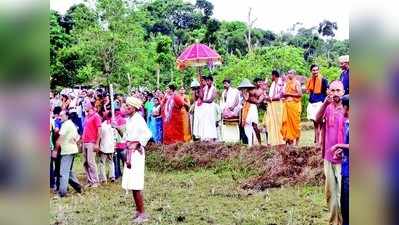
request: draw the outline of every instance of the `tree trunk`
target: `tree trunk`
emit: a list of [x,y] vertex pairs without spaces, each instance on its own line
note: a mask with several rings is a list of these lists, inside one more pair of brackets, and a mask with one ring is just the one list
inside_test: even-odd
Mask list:
[[160,86],[160,67],[158,64],[156,68],[157,82],[157,90],[159,90]]

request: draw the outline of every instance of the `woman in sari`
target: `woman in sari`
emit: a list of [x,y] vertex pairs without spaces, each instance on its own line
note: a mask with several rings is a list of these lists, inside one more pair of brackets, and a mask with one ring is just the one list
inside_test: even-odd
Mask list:
[[182,107],[181,112],[183,119],[183,126],[184,138],[184,142],[187,142],[191,140],[191,134],[190,129],[189,115],[188,113],[190,105],[190,100],[188,96],[186,94],[185,96],[185,91],[184,87],[181,87],[179,91],[179,95],[183,98],[184,102],[184,107]]
[[182,97],[175,93],[176,89],[175,85],[169,85],[167,95],[164,100],[162,109],[163,117],[163,144],[173,144],[179,142],[184,142],[184,136],[183,117],[181,111],[185,104]]
[[150,129],[153,135],[152,137],[153,137],[154,142],[158,144],[162,143],[162,124],[161,107],[160,102],[158,97],[154,97],[153,100],[154,104],[151,117]]

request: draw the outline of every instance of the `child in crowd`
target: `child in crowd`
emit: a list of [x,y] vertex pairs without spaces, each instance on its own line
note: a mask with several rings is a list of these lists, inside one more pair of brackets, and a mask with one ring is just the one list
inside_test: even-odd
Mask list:
[[109,166],[109,177],[112,183],[113,182],[115,181],[115,174],[113,157],[115,146],[115,130],[111,125],[112,114],[113,113],[109,112],[103,117],[103,121],[101,125],[101,135],[100,144],[99,159],[100,157],[99,164],[99,178],[100,182],[105,183],[107,182],[106,169],[105,170],[106,164]]
[[341,174],[341,195],[340,200],[342,217],[343,221],[343,225],[349,225],[349,95],[342,96],[342,103],[344,110],[344,117],[345,117],[343,129],[344,129],[344,144],[337,144],[332,147],[331,151],[335,152],[334,153],[334,157],[338,159],[342,159]]

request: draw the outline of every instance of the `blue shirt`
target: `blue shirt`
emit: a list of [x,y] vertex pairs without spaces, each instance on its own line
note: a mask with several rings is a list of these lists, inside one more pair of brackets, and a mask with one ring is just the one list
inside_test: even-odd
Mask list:
[[324,78],[322,78],[322,84],[321,93],[317,94],[313,93],[310,93],[309,98],[309,102],[311,103],[324,102],[325,99],[327,95],[327,90],[329,85],[328,84],[328,80]]
[[343,84],[345,93],[345,95],[349,94],[349,69],[344,71],[341,74],[340,79]]
[[[349,149],[345,148],[346,149],[343,149],[342,161],[341,174],[344,177],[349,177]],[[345,122],[344,127],[344,142],[345,144],[349,144],[349,120],[348,118]]]
[[61,118],[57,118],[54,120],[54,124],[55,128],[61,129],[62,122]]

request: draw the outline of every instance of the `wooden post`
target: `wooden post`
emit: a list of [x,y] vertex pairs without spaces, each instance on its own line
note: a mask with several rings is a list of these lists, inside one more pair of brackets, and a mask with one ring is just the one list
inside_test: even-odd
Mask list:
[[196,67],[197,79],[198,82],[200,82],[200,68],[198,67]]
[[114,93],[112,84],[109,84],[110,97],[111,105],[112,121],[114,121],[115,117],[115,110],[113,102],[114,102]]

